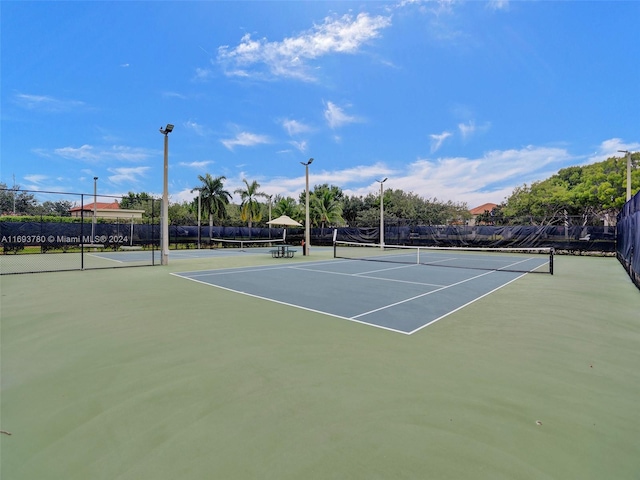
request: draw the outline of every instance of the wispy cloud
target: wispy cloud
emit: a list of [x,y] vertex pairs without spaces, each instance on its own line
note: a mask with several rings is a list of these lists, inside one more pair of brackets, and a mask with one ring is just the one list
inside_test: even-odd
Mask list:
[[509,0],[489,0],[487,4],[487,8],[494,10],[507,10],[509,7]]
[[196,169],[204,169],[215,162],[211,161],[194,161],[192,162],[180,162],[178,166]]
[[467,140],[474,135],[484,133],[490,129],[491,125],[489,122],[485,122],[485,123],[478,126],[473,120],[466,123],[462,123],[458,124],[458,129],[463,139],[463,140]]
[[82,101],[67,99],[61,99],[46,95],[37,95],[31,94],[19,93],[14,96],[14,100],[17,104],[26,109],[42,111],[52,113],[68,111],[80,108],[85,108],[86,104]]
[[219,46],[217,60],[224,67],[226,75],[241,76],[263,76],[264,72],[259,67],[265,67],[269,75],[294,78],[310,81],[315,78],[309,71],[308,62],[323,56],[333,54],[355,54],[367,43],[380,35],[381,30],[391,25],[391,17],[373,16],[366,13],[361,13],[354,17],[348,14],[338,18],[328,17],[321,23],[295,37],[290,37],[280,41],[270,42],[266,39],[254,40],[249,33],[243,36],[239,45],[233,48],[226,46]]
[[71,159],[90,161],[96,161],[100,159],[100,155],[96,153],[93,147],[89,145],[84,145],[80,147],[65,147],[59,148],[54,150],[54,153],[64,158]]
[[303,152],[307,151],[307,146],[308,146],[306,141],[291,141],[289,143],[301,152]]
[[210,69],[196,68],[195,73],[193,79],[195,81],[205,81],[212,77],[213,77],[213,73]]
[[[323,183],[341,185],[345,194],[362,196],[379,191],[379,184],[375,181],[388,176],[385,188],[399,189],[419,195],[425,198],[436,198],[442,201],[467,202],[470,208],[488,202],[499,203],[511,194],[514,188],[523,184],[547,178],[566,166],[578,163],[581,159],[572,155],[564,148],[529,146],[521,149],[495,150],[476,158],[460,157],[422,158],[396,168],[392,168],[382,163],[371,165],[362,165],[351,168],[328,171],[313,168],[313,182],[317,184]],[[297,192],[304,188],[304,175],[291,178],[280,178],[261,183],[265,188],[278,189],[278,193],[295,197]],[[610,150],[613,145],[608,145],[605,149]]]
[[619,151],[631,151],[631,152],[640,150],[640,143],[634,142],[630,143],[626,142],[619,138],[612,138],[601,143],[593,154],[589,155],[585,158],[584,164],[589,164],[604,161],[612,157],[620,157],[626,155]]
[[257,145],[262,144],[267,144],[271,142],[268,136],[246,132],[242,132],[237,134],[235,138],[221,140],[221,142],[227,149],[232,150],[237,146],[243,146],[248,147]]
[[326,103],[326,107],[324,112],[324,116],[330,128],[333,129],[340,127],[346,124],[359,122],[362,120],[355,116],[349,115],[345,113],[343,109],[330,101]]
[[431,142],[431,153],[433,153],[440,149],[444,141],[448,138],[452,136],[451,132],[444,131],[440,134],[430,134]]
[[170,91],[166,91],[162,93],[162,96],[166,98],[176,98],[180,99],[185,100],[188,98],[186,95],[176,92]]
[[46,175],[38,174],[29,174],[24,176],[24,179],[34,184],[41,184],[50,178]]
[[311,131],[311,127],[303,123],[296,120],[290,119],[282,119],[282,125],[285,130],[289,136],[293,136]]
[[204,134],[204,127],[201,125],[193,121],[189,120],[185,122],[184,123],[184,127],[193,131],[198,135],[201,136],[205,135]]
[[98,162],[104,160],[143,161],[151,156],[151,152],[145,149],[139,148],[135,148],[124,146],[113,146],[110,148],[96,147],[86,144],[79,147],[64,147],[53,150],[54,154],[64,158],[92,162]]
[[109,181],[115,184],[132,183],[137,183],[141,181],[141,178],[145,176],[146,172],[150,170],[150,167],[144,167],[125,167],[111,168],[107,170],[113,174],[108,176]]

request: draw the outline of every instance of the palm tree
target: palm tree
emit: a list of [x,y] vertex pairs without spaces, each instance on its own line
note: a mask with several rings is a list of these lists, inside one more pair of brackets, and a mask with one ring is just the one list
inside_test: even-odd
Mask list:
[[[247,188],[237,188],[234,193],[240,194],[241,200],[241,220],[248,222],[248,227],[251,229],[253,222],[258,222],[261,220],[262,216],[260,204],[255,197],[268,197],[268,195],[263,192],[258,191],[260,184],[255,180],[250,183],[245,179],[242,180]],[[248,234],[252,233],[250,229]]]
[[226,176],[212,177],[208,172],[204,177],[199,174],[198,178],[202,183],[202,185],[191,190],[193,192],[198,191],[201,198],[201,203],[204,211],[209,213],[209,225],[210,229],[209,236],[212,237],[212,229],[214,221],[214,217],[219,220],[223,220],[228,217],[226,207],[229,203],[232,197],[230,193],[224,189],[223,181],[226,180]]
[[343,222],[342,215],[342,206],[339,200],[336,199],[334,192],[324,189],[313,193],[310,200],[310,205],[312,217],[313,218],[312,223],[320,224],[323,230],[326,224],[333,225]]
[[274,212],[275,216],[286,215],[296,220],[301,220],[303,212],[300,207],[292,197],[280,198],[276,197],[276,202],[274,206]]

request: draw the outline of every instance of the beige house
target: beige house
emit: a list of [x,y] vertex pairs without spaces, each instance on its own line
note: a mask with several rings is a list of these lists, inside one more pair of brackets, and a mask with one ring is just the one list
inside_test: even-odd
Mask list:
[[80,217],[91,218],[94,213],[94,205],[95,207],[95,213],[97,218],[114,219],[141,219],[144,212],[143,210],[120,209],[118,201],[115,201],[111,203],[104,203],[98,202],[76,207],[69,210],[72,217]]

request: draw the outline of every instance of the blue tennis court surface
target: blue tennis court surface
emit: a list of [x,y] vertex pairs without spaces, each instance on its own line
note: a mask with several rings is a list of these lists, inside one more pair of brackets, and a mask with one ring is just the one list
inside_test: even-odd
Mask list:
[[[210,258],[243,255],[266,255],[272,247],[260,247],[258,248],[231,248],[209,249],[197,249],[169,250],[169,259],[187,259]],[[148,250],[134,250],[132,251],[120,251],[88,252],[87,254],[116,262],[129,263],[146,261],[153,258],[155,262],[160,263],[161,259],[161,250],[152,251]]]
[[521,277],[524,273],[492,270],[488,271],[417,264],[407,265],[336,259],[328,261],[176,273],[172,275],[243,294],[300,308],[405,334],[412,334]]

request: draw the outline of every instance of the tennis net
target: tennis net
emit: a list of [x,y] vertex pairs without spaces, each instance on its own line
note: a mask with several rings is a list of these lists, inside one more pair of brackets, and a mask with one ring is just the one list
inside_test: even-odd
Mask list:
[[242,249],[261,248],[265,248],[284,243],[284,238],[270,239],[244,239],[242,240],[234,239],[211,238],[211,245],[215,248],[237,248]]
[[368,244],[343,241],[335,241],[334,246],[334,258],[410,264],[418,264],[431,266],[500,271],[553,274],[554,248],[476,248],[454,247],[430,247]]

